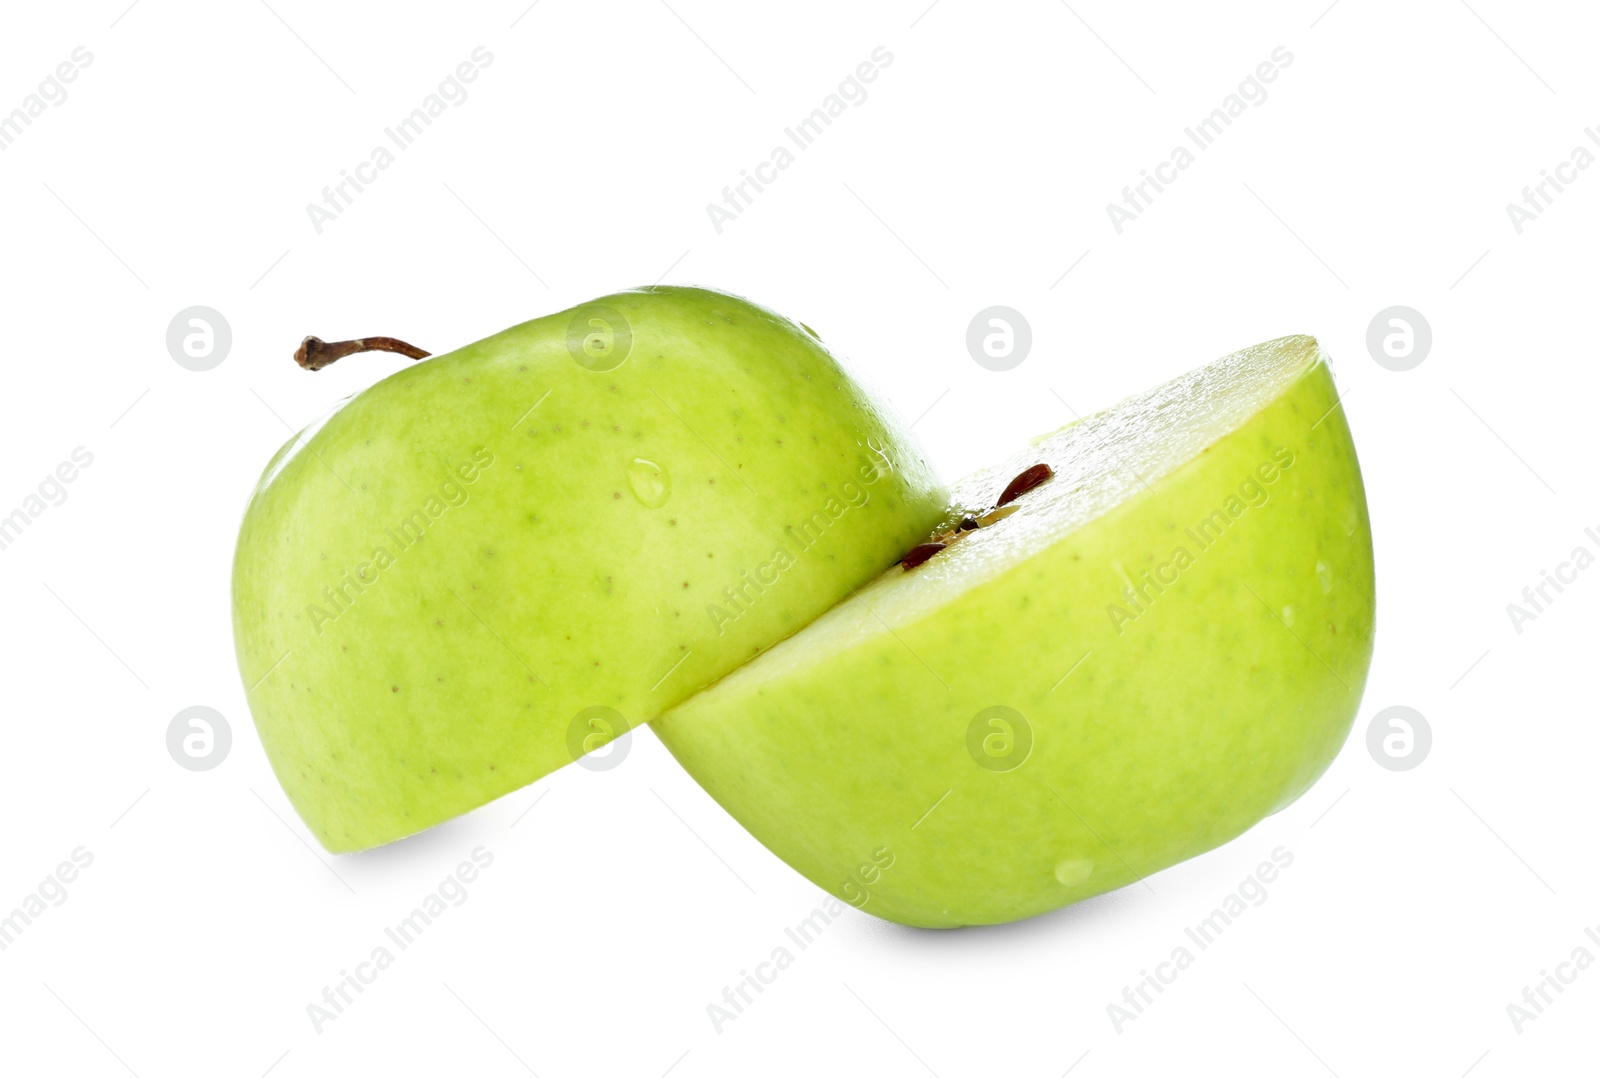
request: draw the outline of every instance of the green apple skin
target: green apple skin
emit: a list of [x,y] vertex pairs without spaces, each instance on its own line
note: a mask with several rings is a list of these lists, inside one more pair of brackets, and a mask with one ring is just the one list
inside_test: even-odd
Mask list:
[[[913,926],[942,927],[1010,922],[1106,892],[1227,842],[1304,793],[1341,749],[1360,700],[1373,644],[1375,597],[1369,521],[1354,447],[1327,366],[1319,358],[1267,407],[1140,493],[950,602],[888,632],[861,634],[812,663],[783,653],[793,639],[658,720],[651,728],[709,793],[770,849],[821,888],[881,918]],[[1209,548],[1184,532],[1241,493],[1241,483],[1286,451],[1293,461]],[[1174,582],[1135,607],[1122,589],[1165,564]],[[1016,709],[1031,733],[1031,750],[1014,718],[1004,727],[976,717],[995,704]],[[1192,565],[1170,568],[1176,547],[1189,548]],[[987,489],[990,500],[1006,481],[1002,472]],[[914,573],[962,551],[959,544]],[[1048,442],[1032,459],[1050,459]]]
[[906,432],[806,328],[738,297],[693,288],[659,288],[614,294],[410,366],[357,395],[283,448],[265,470],[244,514],[232,575],[237,659],[263,746],[293,806],[329,851],[361,850],[411,834],[521,787],[676,703],[793,632],[897,560],[942,514],[948,497]]

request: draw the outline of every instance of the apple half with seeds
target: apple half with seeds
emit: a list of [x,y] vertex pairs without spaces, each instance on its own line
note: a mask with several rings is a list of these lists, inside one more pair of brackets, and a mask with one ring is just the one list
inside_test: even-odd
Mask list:
[[[1369,519],[1356,454],[1327,362],[1314,338],[1296,335],[1246,349],[1045,437],[1013,458],[958,485],[939,536],[807,627],[670,711],[651,726],[696,780],[761,842],[814,883],[869,913],[910,926],[948,927],[1016,921],[1119,887],[1227,842],[1306,792],[1343,745],[1361,698],[1373,645],[1375,594]],[[1049,475],[997,507],[1010,483],[1041,464]]]

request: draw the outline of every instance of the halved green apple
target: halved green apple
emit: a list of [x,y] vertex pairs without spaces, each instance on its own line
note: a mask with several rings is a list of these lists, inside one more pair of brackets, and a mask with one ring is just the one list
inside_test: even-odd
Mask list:
[[1300,796],[1326,768],[1344,741],[1360,700],[1374,639],[1374,575],[1368,515],[1355,451],[1326,361],[1315,340],[1301,335],[1244,350],[1062,430],[956,488],[950,518],[980,514],[1027,467],[1046,462],[1054,475],[1015,500],[1016,512],[961,536],[915,569],[896,567],[806,628],[663,716],[652,727],[692,775],[759,840],[813,882],[863,910],[909,925],[944,927],[1013,921],[1108,891],[1224,843]]
[[328,850],[350,852],[406,836],[514,790],[658,714],[813,619],[893,561],[940,517],[948,496],[901,426],[807,328],[740,298],[704,289],[665,287],[620,293],[524,324],[408,368],[372,386],[282,448],[257,484],[240,531],[232,581],[237,657],[262,742],[290,801]]

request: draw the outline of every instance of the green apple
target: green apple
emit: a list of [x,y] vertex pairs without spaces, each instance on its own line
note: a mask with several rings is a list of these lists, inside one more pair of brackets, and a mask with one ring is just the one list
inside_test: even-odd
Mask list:
[[948,498],[906,432],[807,328],[734,296],[698,289],[656,288],[611,295],[413,365],[358,394],[278,451],[253,492],[240,532],[232,577],[237,656],[261,740],[289,799],[320,841],[333,852],[367,848],[416,832],[522,786],[658,714],[805,625],[893,562],[940,518]]
[[1020,920],[1123,885],[1226,842],[1304,793],[1342,746],[1361,697],[1374,637],[1374,579],[1368,515],[1356,456],[1327,363],[1313,338],[1291,336],[1238,353],[1066,428],[955,488],[953,514],[979,514],[1028,466],[1046,462],[1055,474],[1016,500],[1014,514],[969,532],[916,568],[896,567],[806,628],[670,712],[651,726],[690,773],[762,843],[816,884],[870,913],[908,925],[942,927]]

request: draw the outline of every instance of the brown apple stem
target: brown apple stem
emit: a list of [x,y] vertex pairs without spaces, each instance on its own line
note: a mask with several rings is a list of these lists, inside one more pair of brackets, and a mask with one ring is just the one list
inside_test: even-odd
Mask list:
[[395,338],[379,336],[332,343],[325,342],[314,336],[306,336],[293,356],[302,368],[313,371],[319,370],[348,355],[372,351],[383,351],[401,354],[415,360],[428,357],[430,353]]

